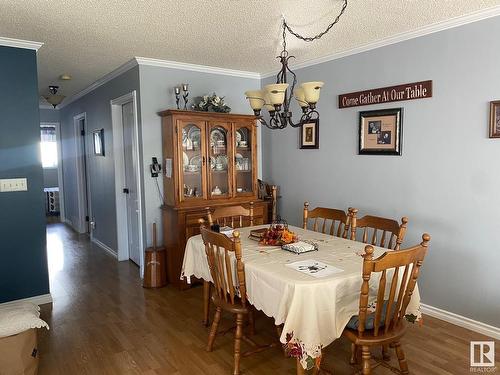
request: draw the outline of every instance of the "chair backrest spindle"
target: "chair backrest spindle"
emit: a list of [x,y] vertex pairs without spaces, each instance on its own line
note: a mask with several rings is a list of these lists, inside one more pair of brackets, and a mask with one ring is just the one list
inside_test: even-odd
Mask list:
[[229,226],[233,228],[243,228],[248,221],[248,226],[252,226],[255,224],[254,219],[254,203],[250,201],[248,209],[241,206],[237,206],[219,207],[212,212],[209,206],[206,209],[208,222],[211,227],[215,223],[224,226]]
[[[361,218],[354,218],[354,219],[351,225],[352,239],[356,238],[357,229],[362,229],[361,239],[364,243],[395,250],[399,249],[404,239],[407,228],[408,218],[404,216],[401,220],[401,224],[394,220],[375,216],[368,215]],[[379,238],[379,230],[381,234]]]
[[[233,231],[233,240],[222,234],[211,231],[202,225],[201,228],[201,233],[205,246],[205,250],[214,287],[214,294],[220,300],[234,305],[238,296],[242,305],[246,306],[246,285],[244,267],[241,248],[240,235],[238,231]],[[203,219],[200,219],[201,223],[203,223]]]
[[[398,327],[405,315],[419,275],[419,271],[427,252],[430,239],[429,234],[422,234],[422,241],[419,245],[406,249],[385,253],[377,259],[373,259],[374,248],[371,244],[366,246],[363,264],[362,284],[360,293],[358,334],[362,336],[365,330],[368,313],[370,285],[370,281],[374,274],[380,274],[378,286],[374,316],[373,336],[379,336],[381,328],[385,334]],[[400,278],[400,267],[404,267],[403,273]],[[387,285],[389,281],[389,288],[387,296]]]
[[349,208],[348,213],[342,210],[330,208],[318,207],[312,210],[309,210],[309,203],[305,201],[303,212],[303,229],[308,229],[308,224],[309,220],[313,220],[312,226],[312,230],[318,232],[344,238],[348,238],[350,234],[350,226],[352,218],[351,216],[354,209]]

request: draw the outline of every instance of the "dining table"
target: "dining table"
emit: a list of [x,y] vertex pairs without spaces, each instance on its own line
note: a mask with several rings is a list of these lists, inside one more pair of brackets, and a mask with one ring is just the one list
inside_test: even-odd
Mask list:
[[[358,314],[365,243],[342,238],[293,226],[287,226],[300,240],[315,243],[317,250],[299,254],[286,251],[278,246],[265,246],[250,238],[250,230],[268,227],[268,224],[250,227],[239,228],[247,292],[247,299],[254,307],[273,319],[278,327],[282,325],[280,340],[290,355],[297,358],[297,365],[305,369],[311,369],[319,363],[324,348],[340,337],[351,317]],[[190,283],[192,276],[210,283],[212,280],[201,235],[195,235],[187,241],[182,267],[181,278]],[[419,290],[417,284],[406,312],[406,319],[413,323],[421,319]],[[373,276],[370,281],[370,305],[374,306],[379,277]],[[385,252],[392,250],[374,246],[374,257],[380,256]]]

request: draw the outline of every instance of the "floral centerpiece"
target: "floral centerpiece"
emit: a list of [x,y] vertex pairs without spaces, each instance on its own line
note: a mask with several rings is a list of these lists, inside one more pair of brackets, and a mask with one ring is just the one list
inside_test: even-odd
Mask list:
[[288,229],[287,223],[283,220],[277,220],[271,224],[269,228],[263,233],[261,238],[259,244],[263,245],[274,246],[281,246],[286,244],[290,244],[298,241],[298,236],[293,232]]
[[193,105],[192,108],[197,111],[216,112],[225,113],[229,113],[232,109],[227,105],[226,105],[224,101],[224,97],[219,97],[214,93],[211,95],[205,95],[200,98],[199,102]]

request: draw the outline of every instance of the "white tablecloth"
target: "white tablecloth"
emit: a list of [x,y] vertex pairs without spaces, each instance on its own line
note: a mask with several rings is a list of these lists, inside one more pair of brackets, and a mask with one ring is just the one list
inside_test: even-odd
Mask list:
[[[290,226],[289,229],[295,232],[301,240],[310,240],[319,244],[319,250],[298,255],[283,250],[278,247],[261,246],[255,241],[247,238],[251,229],[266,227],[264,226],[240,229],[248,299],[255,307],[274,319],[276,325],[284,324],[280,341],[292,349],[305,368],[311,368],[314,358],[321,356],[321,349],[340,337],[344,328],[352,316],[358,314],[360,290],[362,281],[362,264],[365,244]],[[181,278],[186,278],[190,283],[190,275],[208,281],[212,281],[201,236],[190,237],[187,243],[182,269]],[[285,264],[308,259],[313,259],[344,270],[324,278],[316,278],[286,266]],[[417,286],[407,310],[415,319],[420,319],[420,298]],[[375,247],[374,258],[388,250]],[[370,284],[376,292],[378,285],[378,279],[372,278]]]

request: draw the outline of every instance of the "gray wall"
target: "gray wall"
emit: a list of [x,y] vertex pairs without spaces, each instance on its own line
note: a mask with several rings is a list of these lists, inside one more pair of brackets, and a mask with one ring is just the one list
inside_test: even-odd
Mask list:
[[[500,327],[500,273],[498,260],[500,245],[498,232],[500,227],[500,171],[498,164],[500,153],[500,140],[487,139],[488,101],[500,99],[500,81],[498,37],[500,33],[500,17],[479,22],[333,61],[301,69],[296,72],[300,81],[325,80],[320,103],[320,150],[301,150],[297,149],[298,133],[296,128],[262,133],[266,142],[263,154],[264,176],[281,186],[281,214],[294,225],[300,222],[303,202],[309,200],[312,206],[341,207],[359,207],[361,216],[368,213],[396,218],[406,215],[410,218],[409,231],[405,245],[420,243],[421,234],[426,231],[433,236],[419,284],[423,303]],[[358,156],[358,111],[404,106],[403,156]],[[428,79],[434,80],[434,98],[339,110],[337,106],[338,95],[342,93]]]
[[50,123],[59,122],[60,120],[60,113],[59,109],[52,109],[40,108],[39,113],[40,111],[40,122],[52,122]]
[[[143,200],[145,208],[145,227],[143,231],[146,237],[145,244],[151,244],[151,226],[153,222],[161,223],[161,205],[154,179],[149,176],[149,166],[153,155],[162,160],[161,125],[161,119],[157,113],[162,110],[176,108],[173,88],[183,82],[190,83],[190,98],[215,92],[220,96],[225,96],[225,101],[232,109],[232,113],[240,113],[247,114],[252,112],[244,96],[244,91],[259,88],[260,80],[256,79],[198,72],[159,67],[145,66],[140,65],[142,128],[142,158],[143,174]],[[159,182],[162,190],[162,181],[159,177]]]
[[43,187],[45,188],[58,187],[58,169],[56,168],[44,168],[43,171]]
[[0,47],[0,80],[1,84],[0,97],[0,128],[2,132],[0,139],[0,178],[27,178],[28,191],[0,193],[0,236],[1,240],[0,253],[0,303],[49,293],[49,286],[46,251],[45,216],[43,190],[43,179],[39,144],[40,136],[36,51],[6,47]]
[[[75,165],[77,156],[75,146],[74,117],[85,112],[87,121],[86,127],[87,133],[86,137],[87,151],[87,165],[90,183],[91,214],[95,219],[96,227],[93,233],[94,237],[112,249],[117,251],[117,236],[115,198],[114,169],[111,112],[110,100],[114,99],[136,90],[139,98],[139,67],[135,67],[124,73],[77,100],[60,109],[61,134],[62,144],[64,187],[65,215],[73,224],[78,221],[77,180]],[[91,132],[104,127],[105,157],[93,156]],[[138,110],[138,118],[140,123],[140,110]]]

